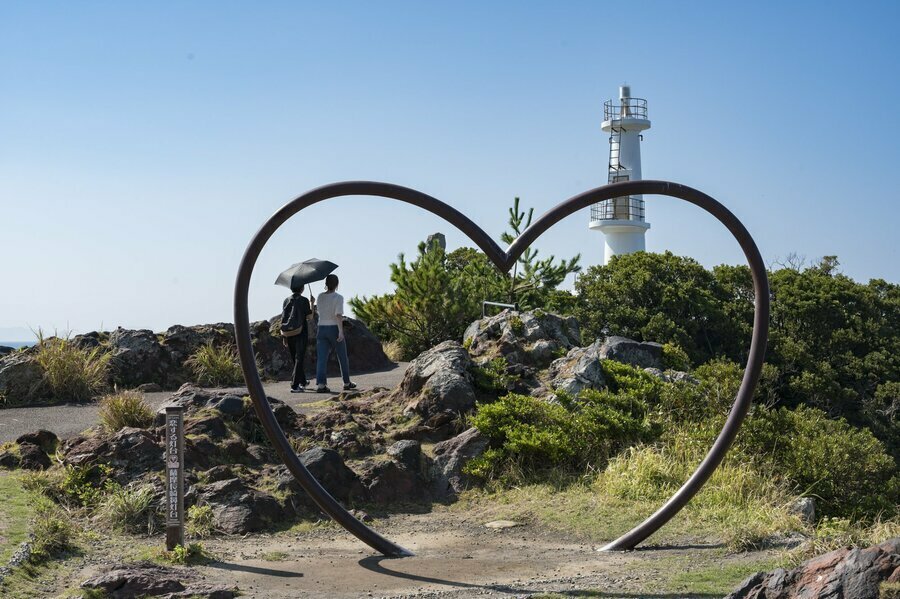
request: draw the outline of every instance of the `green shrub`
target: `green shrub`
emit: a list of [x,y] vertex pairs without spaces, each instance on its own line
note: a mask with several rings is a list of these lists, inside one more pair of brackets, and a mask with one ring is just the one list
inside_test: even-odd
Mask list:
[[691,362],[687,353],[678,345],[672,342],[663,344],[662,353],[662,359],[664,368],[679,371],[687,371],[691,370]]
[[491,404],[480,404],[471,424],[490,439],[491,448],[466,466],[466,473],[482,478],[488,478],[518,470],[525,473],[555,468],[582,469],[588,467],[602,467],[611,456],[628,444],[652,438],[659,430],[647,419],[647,405],[635,398],[603,391],[585,390],[576,399],[558,393],[559,402],[553,403],[518,394],[510,394]]
[[35,359],[43,371],[43,379],[53,399],[57,401],[83,401],[91,398],[107,387],[108,381],[111,355],[99,346],[91,349],[81,349],[74,345],[68,337],[45,339],[41,331],[37,331],[38,341]]
[[162,561],[173,564],[180,565],[190,565],[207,562],[210,558],[208,554],[201,543],[192,543],[186,546],[178,545],[171,551],[162,551],[158,554],[158,558]]
[[474,382],[477,388],[490,393],[505,393],[518,377],[507,373],[508,364],[504,357],[497,357],[484,364],[483,366],[475,366],[474,371]]
[[141,393],[134,391],[124,391],[101,398],[99,408],[99,418],[102,426],[109,432],[116,432],[125,427],[147,428],[153,425],[154,413],[150,407],[145,401]]
[[858,518],[873,518],[879,515],[890,517],[897,513],[900,494],[900,479],[896,464],[883,445],[868,429],[852,427],[844,419],[832,420],[819,409],[800,406],[795,411],[782,408],[777,410],[757,409],[741,429],[736,449],[746,460],[771,464],[773,472],[791,480],[802,494],[818,496],[820,513],[826,516],[846,516]]
[[523,322],[521,318],[517,315],[512,315],[509,319],[510,327],[512,331],[515,335],[520,336],[524,333],[525,327]]
[[32,532],[34,536],[30,559],[31,563],[40,563],[56,556],[71,548],[75,535],[75,528],[67,514],[57,506],[45,503],[39,503],[32,525]]
[[243,375],[235,347],[230,344],[215,346],[211,342],[202,346],[186,360],[185,364],[189,367],[195,377],[198,384],[206,386],[219,387],[241,384],[243,380]]
[[98,504],[106,492],[118,486],[111,478],[112,468],[106,465],[86,465],[80,466],[66,465],[62,468],[35,473],[23,479],[23,484],[27,489],[40,492],[57,503],[69,508],[94,507]]
[[206,505],[192,505],[187,512],[187,517],[186,528],[189,535],[202,538],[210,536],[215,530],[214,515],[210,506]]
[[125,487],[111,487],[100,502],[98,509],[98,516],[110,527],[128,532],[143,532],[152,533],[155,529],[155,514],[154,503],[155,495],[153,487],[148,485],[139,487],[129,485]]

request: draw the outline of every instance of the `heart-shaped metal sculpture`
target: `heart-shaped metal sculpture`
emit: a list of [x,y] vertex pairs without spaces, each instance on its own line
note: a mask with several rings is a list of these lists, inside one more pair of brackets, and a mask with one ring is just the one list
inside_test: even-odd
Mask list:
[[697,469],[678,491],[645,521],[603,548],[607,550],[631,550],[671,519],[703,486],[723,459],[750,407],[753,394],[761,372],[768,334],[769,290],[765,267],[756,245],[744,226],[726,207],[700,191],[675,183],[648,180],[616,183],[593,189],[562,202],[540,217],[504,251],[480,227],[454,208],[430,196],[412,189],[380,182],[341,182],[313,189],[282,207],[256,233],[245,252],[236,279],[234,299],[234,317],[236,341],[244,376],[257,414],[268,437],[287,467],[320,508],[338,523],[358,538],[386,556],[409,556],[411,552],[383,537],[354,517],[329,494],[302,464],[277,421],[267,399],[257,368],[251,341],[248,308],[249,285],[254,266],[264,246],[277,229],[292,216],[313,204],[341,196],[377,196],[396,200],[417,206],[441,217],[467,235],[502,272],[507,272],[530,244],[554,224],[577,211],[604,200],[631,195],[663,195],[679,198],[701,207],[722,222],[740,244],[751,270],[755,295],[754,325],[748,359],[741,384],[723,429]]

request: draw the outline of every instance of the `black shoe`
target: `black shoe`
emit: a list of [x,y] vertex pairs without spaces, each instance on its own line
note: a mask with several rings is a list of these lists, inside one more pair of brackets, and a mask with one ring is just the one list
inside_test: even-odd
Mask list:
[[317,393],[329,393],[332,391],[326,386],[319,386],[315,389]]
[[343,389],[346,391],[347,390],[352,390],[357,388],[356,384],[352,382],[343,385]]
[[291,388],[291,393],[304,393],[306,389],[304,385],[300,385],[300,386]]

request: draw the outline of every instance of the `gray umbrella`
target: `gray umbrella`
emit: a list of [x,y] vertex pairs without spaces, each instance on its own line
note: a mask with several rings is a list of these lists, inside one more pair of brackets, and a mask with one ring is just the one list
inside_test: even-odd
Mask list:
[[327,275],[334,271],[338,265],[326,260],[321,260],[314,258],[293,265],[278,276],[275,282],[276,285],[281,285],[289,288],[293,291],[299,290],[309,283],[325,279]]

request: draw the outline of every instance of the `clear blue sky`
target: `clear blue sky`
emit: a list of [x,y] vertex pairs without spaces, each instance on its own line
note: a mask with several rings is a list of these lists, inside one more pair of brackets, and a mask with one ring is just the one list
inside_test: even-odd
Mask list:
[[[505,225],[505,212],[515,194],[539,213],[571,195],[606,182],[607,141],[600,129],[603,103],[626,81],[636,96],[647,98],[653,127],[643,137],[644,178],[670,179],[700,188],[728,205],[747,225],[769,262],[794,251],[812,258],[836,253],[849,276],[899,281],[897,164],[900,160],[899,2],[811,2],[455,2],[451,3],[11,2],[0,3],[0,339],[17,340],[29,326],[85,331],[121,326],[161,330],[175,323],[230,321],[233,278],[243,249],[259,225],[282,204],[314,186],[345,179],[375,179],[411,186],[450,202],[498,237]],[[305,212],[288,223],[264,250],[251,287],[251,317],[264,318],[278,312],[285,290],[271,285],[278,271],[312,255],[338,261],[344,295],[389,291],[388,264],[434,230],[446,232],[451,248],[466,241],[437,219],[380,200],[354,197]],[[735,244],[712,219],[673,199],[647,197],[648,249],[690,255],[709,266],[743,260]],[[585,266],[602,261],[602,235],[588,230],[586,213],[561,222],[537,247],[564,257],[581,251]]]

